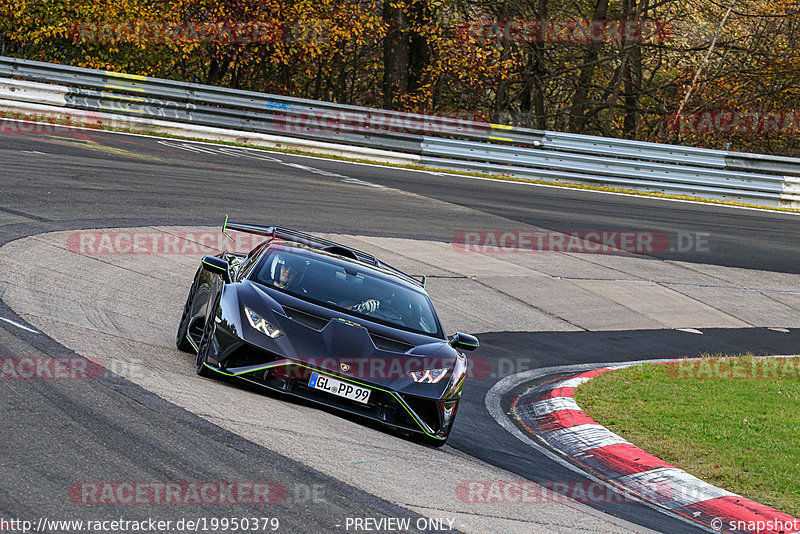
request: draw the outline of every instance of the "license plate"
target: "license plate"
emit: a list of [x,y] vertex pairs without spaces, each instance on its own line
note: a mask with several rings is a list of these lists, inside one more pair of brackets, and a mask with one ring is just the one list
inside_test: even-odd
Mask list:
[[313,372],[308,385],[312,388],[322,390],[338,396],[366,404],[369,399],[371,391],[367,388],[361,387],[330,377]]

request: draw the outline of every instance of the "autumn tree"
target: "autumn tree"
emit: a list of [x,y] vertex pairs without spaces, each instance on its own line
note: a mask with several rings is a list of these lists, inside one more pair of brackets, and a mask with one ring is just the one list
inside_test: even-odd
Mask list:
[[[800,55],[795,44],[800,36],[800,15],[797,0],[737,0],[724,26],[720,24],[732,0],[404,0],[74,0],[0,0],[0,45],[5,55],[359,105],[419,112],[453,114],[542,129],[747,150],[764,150],[794,155],[799,134],[790,125],[777,132],[756,125],[749,133],[675,128],[671,124],[686,95],[691,93],[682,109],[687,115],[717,112],[778,113],[786,123],[800,107]],[[606,24],[599,38],[582,39],[575,33],[592,21]]]

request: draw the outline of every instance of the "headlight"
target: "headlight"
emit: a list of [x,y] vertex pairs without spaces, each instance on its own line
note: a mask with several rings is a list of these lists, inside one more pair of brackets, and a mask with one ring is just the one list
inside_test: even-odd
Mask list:
[[448,369],[428,369],[430,370],[418,371],[409,372],[415,383],[430,383],[432,384],[437,383],[444,378],[448,371]]
[[284,334],[280,330],[276,328],[263,318],[248,308],[244,307],[245,314],[250,325],[255,329],[274,339]]

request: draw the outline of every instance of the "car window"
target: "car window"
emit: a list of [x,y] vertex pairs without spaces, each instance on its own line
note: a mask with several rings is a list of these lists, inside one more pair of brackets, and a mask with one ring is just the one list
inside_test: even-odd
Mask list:
[[300,298],[332,309],[341,310],[353,315],[365,317],[372,321],[415,332],[441,337],[441,329],[430,299],[424,294],[372,271],[355,266],[346,266],[314,256],[280,249],[267,252],[250,278],[254,281]]
[[241,276],[246,276],[248,271],[253,265],[264,248],[266,246],[269,244],[269,239],[255,246],[247,255],[244,259],[238,271]]

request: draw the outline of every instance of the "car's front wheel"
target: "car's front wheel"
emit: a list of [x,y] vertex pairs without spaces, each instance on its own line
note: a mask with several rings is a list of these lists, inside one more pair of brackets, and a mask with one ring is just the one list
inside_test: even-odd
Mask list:
[[448,439],[454,423],[456,414],[458,410],[458,406],[456,406],[455,410],[445,431],[445,439],[438,439],[427,435],[423,436],[417,438],[417,441],[428,446],[435,447],[439,448],[444,446],[447,440]]
[[444,446],[448,438],[442,439],[438,439],[428,436],[424,436],[417,439],[419,443],[432,447],[440,448]]
[[228,377],[209,368],[206,364],[208,360],[208,356],[213,346],[213,341],[215,333],[216,325],[215,319],[219,302],[217,302],[212,308],[207,316],[199,348],[196,359],[196,373],[200,376],[207,378],[212,378],[225,381]]

